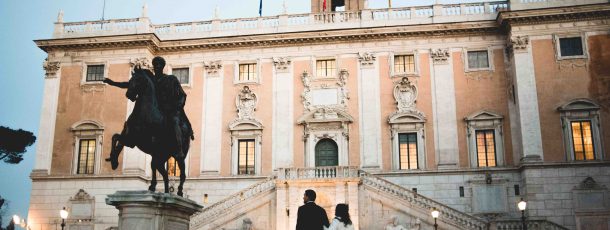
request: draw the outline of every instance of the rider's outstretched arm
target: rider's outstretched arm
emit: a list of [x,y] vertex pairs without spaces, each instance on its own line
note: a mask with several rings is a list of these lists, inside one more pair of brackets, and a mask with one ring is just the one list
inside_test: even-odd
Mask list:
[[116,87],[123,88],[128,88],[129,84],[129,82],[115,82],[112,80],[108,78],[105,78],[103,81],[103,82]]

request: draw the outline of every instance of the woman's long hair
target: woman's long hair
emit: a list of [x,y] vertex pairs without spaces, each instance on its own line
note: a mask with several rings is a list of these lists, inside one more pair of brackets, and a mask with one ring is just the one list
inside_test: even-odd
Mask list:
[[343,224],[344,222],[344,226],[351,225],[352,223],[349,213],[349,207],[347,204],[339,203],[341,204],[337,204],[335,211],[335,216],[340,217],[338,218]]

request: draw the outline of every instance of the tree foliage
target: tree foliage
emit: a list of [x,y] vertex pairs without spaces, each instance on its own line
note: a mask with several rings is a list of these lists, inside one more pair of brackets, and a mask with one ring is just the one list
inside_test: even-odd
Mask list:
[[0,159],[6,163],[13,164],[17,164],[23,160],[23,155],[25,152],[27,147],[32,145],[36,139],[32,132],[26,131],[21,129],[17,130],[14,130],[8,127],[0,126]]

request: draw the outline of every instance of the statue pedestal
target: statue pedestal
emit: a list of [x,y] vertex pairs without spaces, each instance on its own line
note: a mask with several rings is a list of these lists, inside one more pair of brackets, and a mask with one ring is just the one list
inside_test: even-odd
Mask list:
[[114,206],[119,210],[119,218],[118,229],[130,229],[153,230],[163,229],[184,230],[188,230],[191,215],[202,210],[202,206],[191,200],[179,196],[162,193],[154,193],[147,191],[118,191],[106,197],[106,204]]

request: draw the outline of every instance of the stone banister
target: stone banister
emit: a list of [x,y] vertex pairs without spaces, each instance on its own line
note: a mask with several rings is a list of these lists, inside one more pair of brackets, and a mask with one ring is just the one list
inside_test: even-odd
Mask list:
[[475,229],[480,230],[487,229],[487,222],[476,217],[462,212],[444,205],[443,204],[426,197],[418,194],[410,190],[380,178],[361,171],[360,176],[363,184],[385,193],[398,197],[402,200],[407,202],[415,207],[418,207],[423,209],[432,210],[432,208],[436,208],[441,214],[439,218],[440,220],[454,225],[464,229]]
[[331,12],[270,16],[250,18],[244,18],[174,23],[153,25],[147,17],[128,19],[119,19],[77,22],[55,22],[54,38],[65,38],[151,33],[155,33],[160,39],[180,39],[259,34],[337,29],[360,28],[383,26],[414,25],[444,22],[462,22],[482,20],[495,20],[498,11],[508,9],[508,1],[493,1],[491,2],[469,3],[378,9],[366,9],[359,11]]
[[245,200],[252,198],[258,195],[271,190],[275,189],[275,177],[268,177],[268,178],[236,193],[203,209],[200,213],[195,215],[191,217],[190,223],[191,229],[196,229],[200,226],[210,222],[220,215],[226,214],[228,210]]
[[[555,223],[545,220],[527,220],[527,229],[532,230],[568,230],[568,228],[563,227]],[[521,220],[499,220],[494,222],[491,229],[500,230],[522,230],[522,224]]]
[[278,180],[306,180],[325,179],[348,178],[358,178],[359,174],[359,171],[357,167],[347,166],[328,166],[326,167],[304,168],[280,168],[278,171]]

